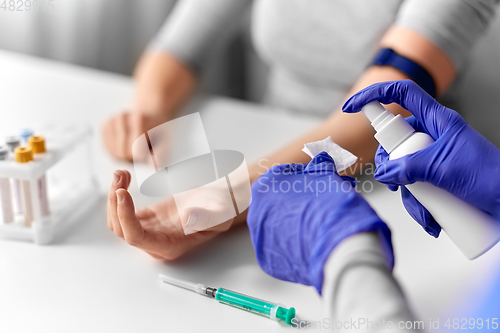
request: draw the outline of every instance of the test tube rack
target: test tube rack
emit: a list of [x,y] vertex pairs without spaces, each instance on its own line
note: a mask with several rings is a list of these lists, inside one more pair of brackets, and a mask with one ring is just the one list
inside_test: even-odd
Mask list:
[[[52,243],[56,232],[64,228],[72,227],[99,201],[99,187],[93,171],[91,160],[91,142],[92,134],[91,129],[85,126],[57,126],[35,127],[35,132],[42,134],[46,139],[47,152],[35,155],[34,161],[22,164],[15,162],[13,155],[6,160],[0,162],[0,178],[11,178],[28,181],[31,192],[33,219],[31,227],[27,227],[18,221],[10,223],[0,223],[0,238],[33,242],[39,245],[44,245]],[[82,166],[88,170],[89,180],[83,184],[71,185],[72,180],[68,179],[65,193],[54,200],[49,195],[50,214],[42,217],[39,199],[37,195],[37,180],[50,169],[63,160],[79,145],[86,145],[88,157]]]

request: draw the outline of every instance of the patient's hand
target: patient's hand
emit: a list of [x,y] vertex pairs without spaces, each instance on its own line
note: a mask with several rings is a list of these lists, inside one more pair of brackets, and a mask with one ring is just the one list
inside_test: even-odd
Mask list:
[[[155,258],[172,260],[180,256],[188,250],[212,238],[221,232],[228,230],[231,226],[234,219],[227,221],[212,228],[186,235],[181,224],[178,212],[173,198],[169,198],[161,202],[140,210],[135,211],[133,200],[127,189],[131,179],[129,171],[118,170],[113,175],[114,179],[109,192],[107,207],[107,223],[109,228],[118,236],[124,239],[128,243],[145,251]],[[198,219],[207,217],[210,212],[197,210]],[[183,216],[189,215],[189,211],[182,211]]]
[[114,157],[118,159],[130,161],[133,161],[132,148],[133,142],[140,136],[152,128],[163,123],[167,119],[163,117],[154,117],[142,114],[138,112],[122,112],[111,117],[102,125],[102,135],[104,144],[109,153]]
[[191,69],[173,56],[163,52],[153,51],[148,51],[141,57],[134,74],[136,84],[135,97],[131,112],[120,113],[109,118],[104,124],[102,128],[103,141],[109,153],[117,159],[132,161],[132,143],[141,135],[152,128],[176,117],[176,112],[179,108],[189,97],[193,91],[196,83],[196,78]]

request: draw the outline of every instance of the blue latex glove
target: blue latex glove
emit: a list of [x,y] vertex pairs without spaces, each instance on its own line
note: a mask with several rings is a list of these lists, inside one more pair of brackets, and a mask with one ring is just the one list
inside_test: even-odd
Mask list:
[[[411,184],[418,181],[427,182],[446,190],[459,198],[500,219],[500,150],[475,130],[456,112],[440,104],[411,80],[377,83],[353,95],[343,106],[343,111],[348,113],[359,112],[364,105],[377,100],[384,104],[397,103],[415,115],[406,119],[417,131],[426,133],[433,137],[435,143],[418,152],[390,161],[387,153],[382,147],[378,148],[375,159],[377,167],[374,177],[393,191],[404,185]],[[421,205],[405,187],[401,187],[403,202],[410,215],[432,236],[437,237],[441,228],[426,209]]]
[[321,295],[323,280],[323,268],[327,259],[337,244],[350,235],[363,232],[379,232],[382,247],[387,258],[388,266],[392,269],[394,262],[390,230],[359,193],[354,190],[355,180],[348,176],[340,177],[336,171],[334,161],[325,151],[313,158],[309,164],[285,164],[273,167],[261,176],[252,186],[252,199],[247,218],[247,222],[259,265],[268,274],[279,279],[314,286]]

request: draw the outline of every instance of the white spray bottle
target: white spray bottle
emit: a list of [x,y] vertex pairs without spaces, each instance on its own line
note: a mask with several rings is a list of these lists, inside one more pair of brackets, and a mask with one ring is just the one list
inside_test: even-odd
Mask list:
[[[448,192],[429,183],[421,182],[416,182],[405,186],[413,195],[430,213],[465,256],[470,260],[475,259],[491,249],[500,239],[500,221],[496,221],[492,216],[465,202]],[[362,110],[376,131],[375,138],[389,154],[391,160],[416,152],[429,146],[434,142],[432,137],[424,133],[416,132],[401,115],[395,116],[377,102],[373,102],[366,105]]]

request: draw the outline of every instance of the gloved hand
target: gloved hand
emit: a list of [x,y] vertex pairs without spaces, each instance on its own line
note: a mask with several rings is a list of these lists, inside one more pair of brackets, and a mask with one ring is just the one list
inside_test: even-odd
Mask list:
[[397,103],[415,115],[406,119],[417,131],[426,133],[433,137],[435,143],[420,151],[391,161],[386,151],[380,145],[375,157],[377,167],[374,178],[387,185],[390,190],[395,191],[401,186],[403,202],[410,215],[432,236],[437,237],[441,228],[429,213],[403,185],[411,184],[418,181],[430,183],[451,193],[457,197],[500,219],[500,150],[475,130],[456,112],[440,104],[411,80],[378,83],[362,90],[351,97],[343,106],[343,111],[348,113],[359,112],[364,105],[377,100],[384,104]]
[[323,280],[323,267],[333,249],[344,239],[356,233],[369,232],[378,232],[388,265],[392,269],[394,262],[390,230],[359,193],[354,190],[355,180],[348,176],[340,177],[336,171],[334,161],[325,151],[314,157],[309,164],[286,164],[275,166],[262,175],[252,186],[252,198],[247,218],[252,241],[260,267],[268,274],[279,279],[314,286],[321,295]]

